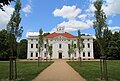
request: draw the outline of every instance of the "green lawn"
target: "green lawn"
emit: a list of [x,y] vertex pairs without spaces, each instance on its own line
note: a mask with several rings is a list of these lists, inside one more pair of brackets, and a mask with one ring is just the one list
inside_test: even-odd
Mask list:
[[[46,68],[51,64],[54,62],[41,62],[41,63],[40,67],[37,66],[37,62],[17,62],[17,65],[18,69],[17,67],[18,75],[18,80],[21,81],[30,81],[35,78],[38,74]],[[9,62],[0,62],[0,81],[3,80],[7,81],[6,80],[8,79],[9,73],[9,69],[8,65],[9,67]]]
[[[79,62],[78,61],[74,61],[73,63],[73,61],[69,61],[68,64],[72,67],[79,73],[80,73],[80,75],[86,79],[88,81],[99,81],[100,73],[100,67],[99,62],[84,62],[86,61],[82,62],[82,67],[79,66]],[[108,62],[107,60],[108,68],[108,77],[109,81],[120,81],[120,60],[109,60]]]

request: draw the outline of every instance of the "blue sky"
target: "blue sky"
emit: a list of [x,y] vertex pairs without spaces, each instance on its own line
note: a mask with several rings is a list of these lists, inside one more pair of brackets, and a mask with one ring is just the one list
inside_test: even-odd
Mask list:
[[[81,33],[90,34],[94,35],[95,33],[93,27],[93,23],[91,23],[95,20],[94,17],[94,13],[95,9],[93,5],[93,2],[96,0],[21,0],[22,6],[21,12],[21,16],[22,20],[20,25],[24,27],[24,31],[21,39],[26,38],[26,33],[29,32],[38,32],[40,28],[42,28],[44,32],[53,32],[55,31],[55,27],[59,26],[63,26],[65,27],[65,31],[69,32],[75,35],[77,35],[77,30],[80,29],[81,31]],[[120,8],[119,10],[120,4],[120,0],[115,0],[117,1],[111,0],[104,0],[105,2],[103,6],[103,9],[107,16],[107,22],[109,29],[113,31],[113,32],[116,31],[120,30]],[[7,11],[5,12],[0,11],[0,29],[5,29],[8,22],[10,18],[10,13],[11,15],[14,9],[14,3],[10,4],[12,5],[6,6],[3,8]]]

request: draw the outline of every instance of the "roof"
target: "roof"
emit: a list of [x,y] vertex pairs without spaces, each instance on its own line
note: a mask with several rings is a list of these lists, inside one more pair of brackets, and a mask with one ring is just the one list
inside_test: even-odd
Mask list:
[[64,33],[59,33],[53,32],[55,33],[52,33],[46,36],[43,37],[46,38],[53,38],[59,36],[63,36],[69,38],[76,38],[78,37],[74,36],[73,35],[66,32]]

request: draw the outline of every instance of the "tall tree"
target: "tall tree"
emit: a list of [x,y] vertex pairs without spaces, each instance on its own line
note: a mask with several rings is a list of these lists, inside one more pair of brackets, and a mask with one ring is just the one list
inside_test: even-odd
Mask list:
[[[96,35],[96,39],[100,48],[100,53],[102,56],[106,56],[104,48],[105,46],[104,47],[105,43],[106,33],[104,33],[108,28],[107,27],[106,20],[106,16],[102,9],[102,7],[103,1],[101,0],[96,0],[94,3],[94,7],[96,8],[94,17],[97,19],[92,23],[94,23],[93,27],[94,27]],[[100,78],[102,81],[103,77],[103,75],[106,80],[107,81],[108,80],[107,75],[107,64],[105,59],[107,59],[105,57],[101,57],[100,60]]]
[[51,61],[52,53],[52,45],[49,45],[48,51],[49,53],[50,59]]
[[71,47],[69,43],[68,46],[68,53],[69,59],[70,61],[71,53]]
[[[21,3],[20,0],[16,0],[16,3],[14,7],[15,9],[12,15],[11,14],[11,18],[8,24],[7,25],[7,30],[10,34],[10,40],[9,40],[11,48],[11,56],[13,56],[14,54],[13,55],[14,51],[17,53],[16,51],[17,51],[16,47],[17,48],[16,44],[17,46],[16,41],[19,40],[21,38],[23,30],[23,28],[24,27],[20,26],[19,25],[21,21],[20,12],[21,7]],[[15,55],[16,56],[16,53]]]
[[103,38],[105,34],[104,35],[104,30],[108,29],[107,28],[106,20],[106,16],[102,9],[102,7],[103,1],[101,0],[97,0],[94,2],[94,6],[96,9],[94,17],[97,19],[93,22],[95,24],[93,26],[95,30],[96,35],[95,33],[96,37],[96,38],[98,42],[100,48],[100,52],[103,57],[105,55],[104,50],[104,39]]
[[74,42],[72,40],[71,45],[70,49],[71,47],[70,51],[71,50],[72,59],[74,60],[74,55],[75,51],[74,46]]
[[16,56],[17,58],[17,40],[19,40],[21,38],[23,30],[23,27],[19,26],[20,22],[21,22],[20,11],[21,7],[21,3],[20,0],[16,0],[14,8],[15,9],[12,15],[11,14],[11,18],[8,24],[7,25],[7,30],[9,33],[10,34],[9,39],[9,43],[11,51],[10,55],[11,54],[10,56],[12,57],[10,60],[10,80],[13,80],[14,75],[14,71],[15,70],[15,78],[17,78],[17,74],[16,61],[15,62],[15,68],[14,70],[13,68],[14,67],[13,62],[13,58],[14,60],[13,56]]
[[42,55],[43,45],[43,34],[42,27],[39,31],[39,35],[38,44],[39,48],[38,46],[39,53],[38,62],[38,66],[39,66],[40,54],[42,59]]
[[[39,57],[41,53],[43,48],[43,34],[42,27],[39,31],[39,37],[38,42],[39,48],[38,46],[39,53]],[[41,56],[42,56],[42,55],[41,54]]]
[[46,41],[46,62],[48,58],[49,47],[49,43],[47,38]]
[[78,35],[77,42],[77,46],[79,54],[79,59],[81,56],[81,52],[83,49],[83,39],[81,38],[81,34],[79,29],[78,31]]

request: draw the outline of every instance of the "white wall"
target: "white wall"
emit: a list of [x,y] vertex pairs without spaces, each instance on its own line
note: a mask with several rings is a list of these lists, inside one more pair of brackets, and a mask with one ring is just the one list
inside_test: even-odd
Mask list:
[[[50,39],[47,40],[49,40],[49,44],[52,44],[53,48],[52,51],[53,49],[53,53],[52,58],[54,59],[58,59],[59,57],[59,52],[57,51],[62,51],[62,54],[63,58],[62,56],[63,60],[65,58],[69,58],[68,55],[68,44],[71,44],[72,40],[73,40],[76,45],[77,41],[77,38],[73,38],[69,40],[71,41],[68,41],[69,39],[65,37],[61,36],[58,36],[58,37]],[[88,58],[93,59],[94,59],[93,50],[93,40],[92,36],[82,36],[83,40],[84,39],[83,43],[85,44],[85,48],[83,48],[83,51],[82,53],[81,51],[81,57],[84,59],[90,59]],[[31,36],[29,34],[27,38],[28,42],[28,48],[27,55],[27,59],[37,59],[38,57],[36,57],[36,52],[38,52],[38,56],[39,56],[38,48],[36,48],[36,44],[38,44],[38,36]],[[45,47],[42,53],[42,57],[45,58],[47,57],[44,57],[44,52],[46,52],[46,51]],[[79,56],[79,54],[77,50],[76,53],[76,58],[75,56],[76,60]],[[62,44],[62,48],[59,48],[59,44]],[[88,48],[88,44],[87,46],[88,42],[90,44],[90,48]],[[33,52],[33,57],[31,57],[31,52]],[[83,57],[83,52],[84,52],[85,52],[85,57]],[[88,52],[90,52],[90,57],[88,57]],[[33,48],[31,48],[31,44],[33,44]],[[44,43],[46,43],[45,40]],[[48,56],[49,58],[49,53]]]

